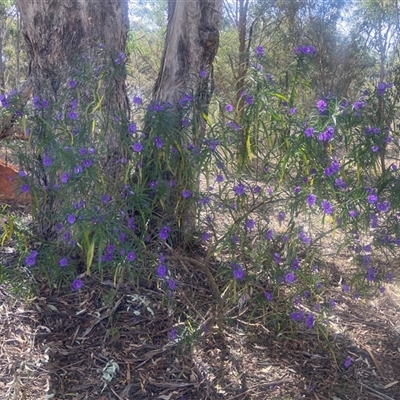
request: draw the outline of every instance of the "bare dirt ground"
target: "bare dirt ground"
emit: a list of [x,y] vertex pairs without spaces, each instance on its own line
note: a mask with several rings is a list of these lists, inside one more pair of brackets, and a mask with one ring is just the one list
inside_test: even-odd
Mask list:
[[[327,322],[331,329],[329,341],[322,338],[316,330],[301,330],[295,333],[283,327],[279,332],[270,330],[257,317],[248,322],[247,306],[233,310],[227,316],[227,322],[222,332],[211,324],[198,332],[187,330],[191,326],[201,325],[212,313],[211,293],[205,286],[203,273],[193,271],[180,277],[172,308],[162,290],[150,282],[125,284],[115,289],[110,280],[99,281],[96,277],[84,277],[84,288],[79,292],[50,288],[39,281],[36,296],[28,301],[19,300],[9,293],[4,285],[0,290],[0,399],[180,399],[342,399],[400,399],[400,285],[392,284],[379,297],[369,300],[352,300],[333,285],[330,289],[338,304]],[[353,359],[352,365],[347,369],[342,365],[347,355]],[[182,338],[184,328],[191,337],[192,347]]]

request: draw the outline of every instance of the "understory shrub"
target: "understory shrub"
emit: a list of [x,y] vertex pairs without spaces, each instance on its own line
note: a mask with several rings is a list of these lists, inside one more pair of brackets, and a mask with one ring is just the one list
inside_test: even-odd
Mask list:
[[[3,99],[2,116],[17,115],[27,139],[16,144],[14,151],[20,165],[20,190],[32,197],[32,231],[8,230],[11,216],[3,209],[3,242],[17,240],[14,254],[7,268],[46,275],[50,282],[69,282],[73,290],[85,290],[83,274],[113,272],[115,283],[120,277],[158,279],[170,297],[181,283],[176,279],[177,260],[183,259],[205,275],[215,297],[221,318],[226,307],[249,305],[249,316],[263,314],[267,324],[278,329],[284,324],[314,328],[324,321],[326,310],[335,307],[335,301],[324,293],[330,283],[329,262],[344,253],[352,256],[351,270],[341,281],[343,291],[354,297],[384,290],[383,283],[393,276],[391,260],[400,244],[399,209],[398,133],[396,126],[398,83],[377,83],[352,100],[336,99],[328,94],[314,100],[311,110],[302,99],[309,84],[308,76],[316,49],[300,45],[294,52],[284,79],[273,77],[264,70],[262,53],[258,47],[243,96],[245,105],[243,110],[216,97],[206,118],[207,130],[203,138],[195,121],[195,95],[184,92],[178,105],[151,103],[145,106],[139,95],[132,99],[131,119],[108,113],[102,103],[102,93],[117,66],[87,60],[65,79],[65,89],[58,102],[51,104],[45,99],[34,97],[30,105],[20,109],[17,93],[11,93]],[[195,245],[204,248],[204,258],[199,262],[184,252]],[[110,155],[110,132],[117,132],[117,151]],[[35,230],[36,222],[47,229]]]

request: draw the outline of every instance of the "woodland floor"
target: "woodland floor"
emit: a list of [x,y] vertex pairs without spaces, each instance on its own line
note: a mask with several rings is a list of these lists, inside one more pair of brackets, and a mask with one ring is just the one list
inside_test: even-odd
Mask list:
[[[341,292],[337,272],[341,263],[336,259],[329,295],[336,300],[337,305],[327,323],[330,329],[329,341],[321,337],[321,331],[306,329],[293,332],[288,328],[269,330],[259,317],[249,318],[250,304],[239,306],[227,312],[224,328],[220,331],[212,322],[213,307],[212,294],[201,271],[189,270],[177,277],[177,288],[171,304],[160,287],[149,281],[113,286],[112,277],[84,277],[84,287],[78,293],[49,287],[38,280],[36,294],[27,302],[14,297],[5,284],[0,289],[0,399],[125,399],[199,400],[214,399],[280,399],[284,400],[307,399],[353,400],[358,399],[400,399],[400,281],[387,285],[384,293],[368,300],[355,300]],[[192,334],[191,347],[182,334],[183,327],[203,325],[209,327]],[[347,355],[352,357],[353,364],[347,369],[342,366]],[[3,247],[0,251],[0,263],[8,256]],[[174,328],[177,338],[170,337]]]

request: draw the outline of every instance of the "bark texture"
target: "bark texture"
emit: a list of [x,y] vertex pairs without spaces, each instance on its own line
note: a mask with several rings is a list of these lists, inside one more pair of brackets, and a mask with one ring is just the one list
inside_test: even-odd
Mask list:
[[[109,68],[111,78],[103,80],[102,85],[97,85],[97,94],[103,98],[101,105],[103,115],[108,115],[109,124],[105,129],[102,141],[107,147],[103,161],[104,175],[111,191],[121,174],[121,168],[116,165],[116,160],[120,158],[121,139],[118,132],[112,125],[116,115],[126,119],[129,111],[125,82],[126,73],[123,64],[114,69],[113,60],[120,59],[120,54],[125,51],[125,47],[128,29],[128,0],[16,0],[16,4],[20,12],[23,25],[23,33],[30,59],[29,75],[28,80],[33,90],[33,95],[47,101],[49,106],[41,111],[44,119],[50,121],[59,111],[53,111],[52,105],[64,98],[68,80],[76,69],[79,61],[91,59],[91,63],[97,62],[94,48],[102,47],[101,70]],[[38,185],[44,188],[44,193],[37,208],[36,218],[38,234],[47,239],[57,235],[51,215],[57,215],[61,200],[50,193],[46,193],[45,188],[52,184],[42,162],[44,154],[52,155],[52,140],[46,137],[45,145],[41,144],[41,139],[49,134],[37,127],[32,140],[32,151],[38,160],[35,176]],[[79,87],[80,107],[93,102],[93,86],[88,81],[86,87]],[[63,107],[69,107],[66,103]]]
[[[175,105],[184,92],[195,94],[198,101],[208,104],[212,93],[212,64],[218,49],[219,41],[219,33],[218,29],[221,13],[223,0],[205,0],[187,1],[169,0],[169,18],[161,68],[154,89],[154,100],[162,102],[166,102]],[[207,73],[206,78],[201,79],[199,75],[200,69]]]
[[[29,78],[34,87],[34,94],[47,99],[57,101],[60,95],[62,81],[65,77],[65,71],[74,67],[78,56],[83,54],[87,55],[91,48],[102,43],[106,53],[115,58],[124,51],[128,29],[127,8],[127,0],[16,0],[24,27],[24,36],[30,58],[30,74]],[[125,86],[125,76],[122,72],[114,81],[111,92],[116,104],[124,111],[128,111]]]
[[[181,143],[183,149],[187,143],[199,145],[204,138],[206,126],[203,116],[208,113],[208,108],[214,87],[212,65],[219,46],[219,33],[218,26],[220,20],[223,0],[197,0],[191,1],[169,0],[168,5],[168,23],[162,61],[158,77],[154,87],[153,100],[157,103],[168,103],[172,106],[170,110],[171,126],[170,133],[176,135],[176,141]],[[162,180],[167,181],[175,180],[177,184],[173,186],[164,202],[167,206],[162,212],[171,225],[177,227],[179,232],[175,238],[177,243],[190,243],[195,226],[195,205],[187,206],[181,201],[183,189],[193,188],[197,185],[199,174],[199,167],[193,164],[188,165],[184,157],[178,154],[170,156],[169,165],[174,165],[174,170],[166,169]],[[192,127],[191,137],[181,135],[182,126],[179,101],[185,93],[192,96],[194,101],[191,111]]]

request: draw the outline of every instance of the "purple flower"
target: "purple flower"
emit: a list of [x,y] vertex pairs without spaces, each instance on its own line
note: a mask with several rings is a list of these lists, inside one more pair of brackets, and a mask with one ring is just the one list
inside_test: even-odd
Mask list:
[[364,107],[365,107],[366,103],[362,101],[356,101],[353,105],[353,109],[357,111]]
[[371,282],[372,281],[375,279],[376,272],[375,272],[374,268],[370,267],[369,269],[368,267],[367,274],[367,278],[366,276],[367,281]]
[[340,168],[340,165],[336,157],[334,157],[330,166],[324,170],[324,174],[329,177],[339,172]]
[[330,299],[329,302],[329,304],[331,308],[335,308],[337,304],[336,303],[334,299]]
[[73,110],[69,112],[68,117],[72,120],[76,120],[78,117],[78,113],[77,115],[76,111]]
[[23,184],[20,189],[21,191],[21,193],[27,193],[31,190],[30,189],[29,185],[25,184]]
[[327,109],[327,104],[324,100],[320,99],[322,100],[317,101],[316,105],[318,110],[320,114],[324,114]]
[[142,100],[139,96],[135,96],[132,101],[134,101],[132,102],[136,105],[142,105]]
[[334,184],[335,188],[340,189],[346,189],[347,187],[346,183],[340,178],[336,178]]
[[298,45],[293,51],[293,52],[295,55],[306,56],[311,57],[316,55],[316,50],[314,46],[308,46]]
[[233,130],[238,131],[241,129],[241,126],[237,124],[233,121],[230,121],[226,123],[226,127],[232,128]]
[[290,317],[293,321],[297,322],[301,322],[304,316],[304,311],[300,310],[300,311],[290,313]]
[[167,239],[170,231],[170,228],[166,226],[162,228],[161,229],[159,233],[159,235],[160,239],[165,240]]
[[169,334],[170,340],[175,341],[177,340],[177,333],[175,328],[173,329],[169,332]]
[[128,261],[132,262],[133,261],[135,260],[136,256],[134,252],[128,252],[126,258],[127,256]]
[[[41,103],[40,98],[39,96],[34,96],[32,100],[33,102],[34,107],[37,109],[41,107]],[[1,101],[3,103],[3,107],[6,107],[3,102],[7,101],[6,100],[5,96],[3,95],[2,94]]]
[[349,285],[345,285],[347,284],[343,285],[342,284],[342,289],[344,293],[349,293],[350,289]]
[[111,196],[108,194],[103,194],[101,197],[102,204],[103,203],[107,203],[111,200]]
[[173,280],[169,278],[168,281],[167,279],[168,285],[170,290],[175,290],[176,288],[176,284],[174,280],[173,282]]
[[384,82],[379,82],[377,86],[377,92],[378,96],[383,96],[387,86],[386,85]]
[[199,72],[199,76],[202,80],[203,79],[207,77],[207,72],[205,70],[201,69]]
[[377,152],[379,150],[379,146],[374,145],[374,146],[371,147],[371,151],[373,152]]
[[193,97],[190,95],[186,93],[178,100],[178,102],[181,107],[183,107],[192,102],[193,101]]
[[379,212],[386,212],[390,209],[391,203],[390,205],[390,201],[384,201],[386,202],[377,203],[376,207]]
[[75,214],[70,214],[69,216],[68,214],[67,221],[68,223],[73,224],[74,224],[74,223],[76,219],[76,218]]
[[157,273],[160,279],[164,278],[166,276],[167,270],[166,266],[164,264],[160,264],[157,269]]
[[280,255],[279,253],[274,253],[273,257],[273,261],[277,264],[279,264],[281,260]]
[[184,189],[181,194],[182,194],[182,197],[186,199],[192,197],[192,192],[186,189]]
[[80,174],[83,170],[83,169],[81,165],[77,165],[74,169],[74,173],[76,174]]
[[334,211],[334,209],[330,202],[324,199],[321,203],[321,207],[323,210],[327,215],[331,215]]
[[355,210],[351,210],[349,211],[349,215],[351,218],[355,218],[357,216],[357,212]]
[[74,279],[72,283],[72,290],[76,291],[77,290],[81,289],[83,285],[83,283],[81,279]]
[[44,155],[43,158],[43,165],[46,167],[50,167],[52,164],[53,163],[50,157],[46,155]]
[[157,148],[162,148],[164,144],[162,140],[162,139],[157,136],[154,137],[154,142]]
[[136,123],[133,122],[129,124],[128,131],[130,133],[136,133],[137,129],[137,127]]
[[318,135],[318,140],[321,141],[329,141],[333,139],[334,135],[334,128],[330,126],[327,126],[326,130]]
[[245,98],[245,102],[249,105],[253,105],[254,103],[254,97],[249,95],[250,96],[246,96]]
[[26,171],[21,170],[21,171],[18,172],[18,175],[23,178],[24,177],[28,176],[27,175]]
[[291,107],[293,108],[290,108],[289,112],[291,115],[295,115],[297,112],[297,108],[295,107]]
[[201,237],[201,240],[204,241],[210,240],[208,239],[211,237],[210,233],[206,232],[204,232]]
[[71,89],[76,87],[76,81],[74,79],[70,79],[68,82],[69,86]]
[[311,313],[306,317],[305,324],[310,329],[314,327],[314,323],[315,323],[314,319],[314,315],[315,314]]
[[34,250],[33,249],[25,260],[25,264],[28,266],[32,266],[35,265],[36,261],[37,251]]
[[85,168],[89,168],[92,164],[93,163],[91,159],[87,159],[83,160],[83,165]]
[[233,270],[233,275],[236,280],[242,280],[244,277],[244,273],[243,268],[239,265],[237,265]]
[[198,201],[198,203],[204,205],[212,203],[211,202],[211,198],[207,196],[203,198],[200,198]]
[[298,237],[302,242],[308,245],[311,243],[311,239],[308,237],[304,231],[300,231],[302,232],[299,232]]
[[236,195],[240,196],[244,194],[245,192],[245,188],[243,184],[239,183],[238,185],[233,188],[233,189],[236,194]]
[[287,273],[289,274],[286,274],[285,278],[285,282],[289,284],[293,283],[295,279],[295,274],[291,273]]
[[278,214],[278,220],[282,222],[283,220],[284,222],[285,217],[285,213],[282,211],[281,210]]
[[136,152],[141,152],[143,149],[143,145],[139,142],[135,143],[133,146],[133,150]]
[[344,364],[343,364],[346,369],[348,369],[351,365],[353,361],[351,357],[349,356],[347,356],[345,361]]
[[225,107],[225,110],[229,113],[233,111],[233,106],[231,104],[227,104]]
[[273,231],[269,229],[269,230],[266,231],[265,236],[266,240],[270,241],[273,237]]
[[246,229],[250,229],[250,230],[254,228],[255,226],[255,221],[252,219],[247,219],[245,223],[245,227]]
[[182,126],[182,127],[186,127],[190,126],[191,122],[189,119],[185,118],[183,118],[181,122]]
[[369,204],[373,204],[377,202],[378,200],[378,196],[375,194],[371,194],[367,196],[367,201]]
[[265,52],[264,47],[259,45],[255,49],[255,53],[258,58],[262,58],[264,56]]
[[63,267],[67,266],[68,263],[66,258],[62,258],[59,262],[59,264],[62,268]]
[[316,204],[316,196],[313,194],[309,194],[306,199],[307,204],[311,207],[312,206]]
[[268,301],[272,301],[273,299],[273,295],[269,292],[265,292],[264,295],[266,300]]
[[67,172],[66,172],[62,174],[61,177],[61,182],[65,184],[69,181],[70,174]]

